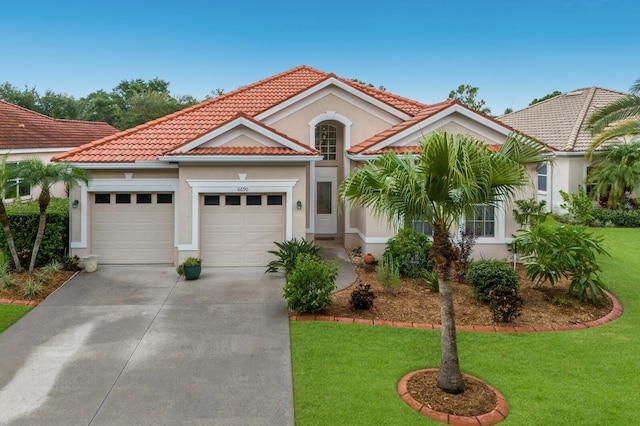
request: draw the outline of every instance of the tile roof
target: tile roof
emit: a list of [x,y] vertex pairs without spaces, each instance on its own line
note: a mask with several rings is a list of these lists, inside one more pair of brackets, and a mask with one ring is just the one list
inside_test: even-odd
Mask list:
[[587,126],[588,119],[594,111],[627,95],[623,93],[595,87],[591,87],[568,92],[500,117],[497,119],[537,139],[559,151],[572,152],[585,152],[592,138]]
[[183,155],[193,155],[197,156],[208,155],[280,155],[318,155],[318,153],[311,150],[300,152],[284,147],[229,147],[221,146],[223,147],[207,147],[195,148],[186,153],[175,152],[167,153],[168,156]]
[[253,117],[305,91],[330,78],[334,78],[409,115],[414,114],[426,105],[320,71],[307,66],[300,66],[185,109],[161,118],[104,138],[57,156],[53,159],[74,162],[117,162],[152,161],[216,129],[240,113]]
[[41,150],[76,147],[86,143],[119,132],[116,128],[106,123],[55,119],[4,101],[0,100],[0,150],[34,149]]

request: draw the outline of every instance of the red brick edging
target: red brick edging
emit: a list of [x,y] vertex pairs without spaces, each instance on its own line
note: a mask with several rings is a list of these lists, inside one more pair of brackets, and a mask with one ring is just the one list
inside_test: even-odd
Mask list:
[[[535,332],[564,331],[590,328],[605,324],[620,317],[623,312],[623,308],[618,299],[609,292],[605,291],[607,295],[612,301],[613,307],[609,314],[601,318],[583,323],[560,326],[528,326],[522,327],[500,326],[481,326],[467,325],[457,326],[455,330],[462,331],[487,332],[501,332],[512,333]],[[301,315],[290,315],[290,321],[312,321],[335,322],[400,327],[407,328],[413,328],[437,330],[441,329],[441,325],[407,322],[340,317],[309,314]]]
[[407,384],[414,376],[423,372],[435,372],[439,369],[424,369],[409,373],[402,378],[398,384],[398,393],[403,400],[413,409],[424,415],[442,423],[453,425],[469,425],[488,426],[498,423],[508,416],[509,409],[506,400],[498,390],[488,384],[470,375],[464,374],[465,378],[481,382],[485,385],[496,395],[497,403],[495,407],[491,412],[476,416],[460,416],[452,415],[436,411],[419,402],[413,398],[407,389]]
[[[17,300],[0,298],[0,304],[10,304],[19,305],[32,306],[36,306],[40,303],[39,302],[31,300]],[[63,283],[58,288],[62,287],[64,285],[73,278],[80,272],[78,271],[77,271]],[[57,291],[57,289],[53,291]]]

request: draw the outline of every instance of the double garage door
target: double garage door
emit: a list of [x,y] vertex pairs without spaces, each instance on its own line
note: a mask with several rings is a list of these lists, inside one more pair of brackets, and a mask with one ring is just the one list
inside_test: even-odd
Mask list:
[[[103,264],[172,264],[174,260],[175,243],[174,238],[175,204],[174,193],[95,193],[91,194],[92,210],[91,218],[92,222],[91,251],[99,256],[99,262]],[[276,249],[274,242],[283,240],[285,236],[284,194],[212,194],[200,196],[200,253],[204,266],[264,266],[274,257],[266,252]]]
[[276,194],[214,194],[201,196],[200,203],[201,212],[200,217],[200,248],[204,266],[264,266],[274,257],[266,252],[276,249],[274,242],[284,240],[284,195]]

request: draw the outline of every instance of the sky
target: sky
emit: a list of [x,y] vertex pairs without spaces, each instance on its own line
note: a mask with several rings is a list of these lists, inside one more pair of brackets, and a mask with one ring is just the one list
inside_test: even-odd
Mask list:
[[303,64],[344,77],[384,86],[389,92],[427,103],[445,101],[450,91],[465,83],[479,88],[478,99],[483,99],[495,115],[501,115],[507,107],[517,110],[555,90],[563,92],[594,86],[625,92],[640,78],[640,2],[636,0],[475,0],[314,1],[252,0],[148,0],[34,1],[4,1],[0,13],[0,83],[7,82],[20,88],[35,87],[42,95],[47,89],[79,98],[101,89],[111,91],[121,80],[160,78],[169,82],[174,95],[191,95],[200,99],[219,87],[227,92]]

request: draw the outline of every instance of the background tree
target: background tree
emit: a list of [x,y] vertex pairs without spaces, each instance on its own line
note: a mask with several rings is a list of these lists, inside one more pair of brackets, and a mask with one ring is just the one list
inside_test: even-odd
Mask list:
[[393,223],[402,223],[406,229],[413,220],[426,220],[433,230],[433,241],[431,254],[437,265],[441,311],[441,361],[437,385],[447,393],[460,393],[464,391],[464,382],[459,365],[453,299],[450,283],[451,270],[456,254],[449,233],[465,214],[470,214],[477,205],[497,206],[512,199],[518,190],[531,181],[525,164],[550,160],[542,145],[521,136],[509,135],[499,152],[489,151],[482,141],[463,135],[452,135],[445,133],[434,133],[425,137],[420,145],[422,152],[416,156],[408,155],[401,156],[390,152],[353,170],[340,187],[341,198],[372,209],[374,214],[386,218]]
[[450,100],[458,100],[460,101],[470,108],[487,115],[491,115],[491,110],[489,107],[485,107],[485,100],[477,100],[477,95],[479,88],[469,85],[461,85],[455,90],[450,91],[448,98]]
[[89,179],[86,171],[70,164],[66,163],[43,163],[39,158],[35,158],[20,164],[20,175],[29,184],[40,187],[41,191],[38,199],[40,214],[39,225],[31,255],[29,268],[29,272],[34,271],[38,251],[42,241],[46,225],[46,212],[51,199],[50,191],[54,184],[62,183],[69,188],[81,182],[88,183]]
[[382,85],[376,86],[370,83],[367,83],[363,81],[356,78],[352,78],[351,81],[359,83],[369,87],[376,88],[379,90],[386,91],[386,88]]
[[554,97],[562,94],[563,93],[557,90],[554,90],[553,92],[542,97],[538,99],[539,98],[535,98],[530,102],[529,106],[530,106],[543,101]]
[[39,112],[37,108],[37,102],[39,95],[35,87],[29,89],[26,85],[23,90],[21,90],[7,82],[4,82],[0,87],[0,99],[27,109]]
[[628,135],[640,135],[640,78],[632,86],[630,90],[631,94],[612,103],[598,110],[589,118],[588,125],[594,138],[587,150],[587,157],[590,159],[594,151],[605,143],[610,140]]
[[4,197],[7,191],[7,187],[11,185],[10,180],[15,176],[7,167],[6,159],[7,157],[5,154],[0,160],[0,223],[2,224],[3,230],[16,270],[21,271],[22,267],[18,256],[10,226],[8,217],[4,203]]
[[505,115],[513,112],[513,108],[512,107],[508,107],[506,108],[505,109],[503,115]]
[[605,151],[596,155],[593,167],[587,179],[587,183],[595,183],[594,190],[597,195],[605,198],[607,207],[611,209],[623,209],[629,205],[635,207],[635,203],[632,199],[632,194],[640,185],[640,141],[630,144],[614,145],[607,147]]

